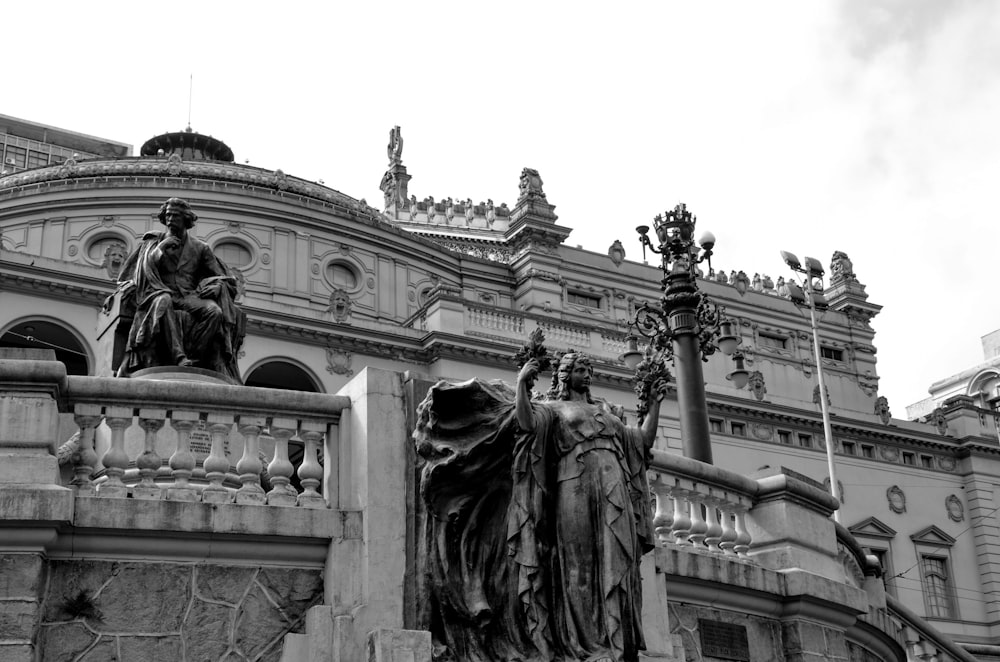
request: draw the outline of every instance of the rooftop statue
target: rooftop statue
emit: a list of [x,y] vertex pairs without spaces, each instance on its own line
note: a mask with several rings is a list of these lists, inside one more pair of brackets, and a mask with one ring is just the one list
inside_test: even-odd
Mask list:
[[525,348],[515,390],[500,381],[438,382],[420,406],[414,437],[422,459],[421,492],[426,508],[424,573],[429,625],[437,647],[446,648],[452,659],[473,662],[520,660],[634,661],[645,647],[641,618],[640,558],[654,546],[647,480],[647,455],[655,437],[660,401],[666,391],[665,372],[648,371],[640,397],[640,426],[626,425],[622,409],[590,395],[593,368],[585,355],[569,351],[558,360],[548,394],[532,397],[532,384],[549,363],[538,335]]
[[234,302],[238,289],[237,280],[206,243],[189,233],[198,218],[187,202],[179,198],[170,198],[160,208],[158,219],[167,227],[165,232],[146,232],[138,248],[126,259],[118,278],[123,310],[134,306],[135,313],[118,376],[126,376],[140,369],[163,366],[197,367],[222,373],[237,382],[241,382],[237,364],[237,354],[245,334],[245,315]]
[[401,134],[401,130],[399,126],[395,126],[390,130],[389,141],[387,148],[387,154],[390,166],[402,164],[401,158],[403,147],[403,140]]

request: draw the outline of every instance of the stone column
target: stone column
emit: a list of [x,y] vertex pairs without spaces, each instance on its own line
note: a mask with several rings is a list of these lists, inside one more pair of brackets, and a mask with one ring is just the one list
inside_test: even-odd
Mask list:
[[35,658],[34,641],[40,617],[41,597],[47,547],[56,539],[58,527],[72,521],[74,501],[72,489],[60,486],[56,455],[58,423],[58,397],[66,378],[65,366],[56,360],[52,350],[0,349],[0,545],[0,658],[6,662],[32,662]]

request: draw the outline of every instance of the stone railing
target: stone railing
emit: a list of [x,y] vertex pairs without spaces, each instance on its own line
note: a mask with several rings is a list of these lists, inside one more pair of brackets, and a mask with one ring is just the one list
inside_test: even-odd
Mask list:
[[752,506],[758,487],[756,482],[741,475],[677,455],[654,449],[648,474],[651,490],[655,498],[654,530],[660,543],[670,543],[704,549],[717,554],[747,557],[753,541],[746,522],[746,515]]
[[550,321],[539,321],[538,326],[543,329],[546,337],[554,346],[565,346],[577,349],[585,349],[591,346],[590,332],[586,328],[555,323]]
[[[144,499],[326,508],[330,505],[323,496],[333,485],[320,489],[325,477],[337,477],[340,412],[349,405],[345,397],[205,383],[67,376],[62,401],[64,410],[72,413],[80,432],[75,447],[70,449],[73,476],[71,483],[79,495]],[[289,457],[289,440],[298,439],[303,447],[301,463],[295,468]],[[297,478],[302,490],[299,494],[291,484]],[[267,492],[262,485],[262,473],[270,484]],[[332,465],[324,468],[319,458]]]
[[507,337],[525,337],[525,323],[524,316],[519,314],[506,312],[496,309],[468,306],[466,310],[467,328],[471,331],[485,330],[486,332],[493,333]]

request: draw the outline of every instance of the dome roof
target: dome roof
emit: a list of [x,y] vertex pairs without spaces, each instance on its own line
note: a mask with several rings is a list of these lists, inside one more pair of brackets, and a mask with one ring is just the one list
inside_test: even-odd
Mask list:
[[140,152],[141,156],[155,156],[159,155],[168,156],[177,153],[185,160],[205,160],[229,162],[234,162],[234,153],[223,141],[193,131],[189,126],[185,131],[167,133],[155,136],[142,145]]

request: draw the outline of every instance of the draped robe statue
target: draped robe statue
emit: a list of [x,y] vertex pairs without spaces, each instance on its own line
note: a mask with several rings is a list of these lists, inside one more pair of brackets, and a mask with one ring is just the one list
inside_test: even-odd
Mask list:
[[590,363],[580,354],[563,355],[548,398],[531,400],[528,394],[539,366],[530,360],[522,370],[516,391],[500,382],[437,383],[420,406],[414,438],[424,463],[420,491],[427,509],[423,545],[424,584],[429,598],[426,614],[437,648],[464,662],[583,660],[634,661],[644,646],[641,615],[640,559],[653,545],[646,459],[654,437],[662,387],[639,428],[625,425],[619,409],[589,395]]

